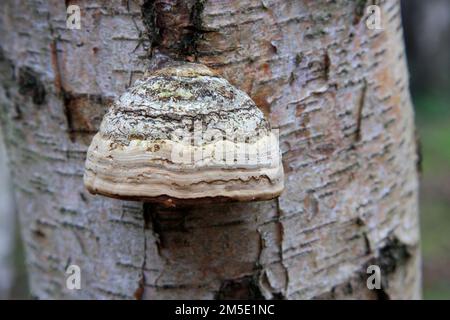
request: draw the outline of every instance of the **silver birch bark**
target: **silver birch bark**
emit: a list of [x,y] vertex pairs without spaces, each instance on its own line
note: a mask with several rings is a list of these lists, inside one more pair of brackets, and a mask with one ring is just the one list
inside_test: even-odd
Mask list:
[[[408,79],[403,44],[399,2],[394,0],[376,1],[381,7],[383,30],[369,30],[365,24],[365,7],[373,1],[284,1],[264,0],[110,1],[4,0],[0,9],[1,71],[0,102],[27,259],[32,294],[38,298],[153,299],[176,298],[257,298],[298,299],[321,298],[420,298],[420,285],[416,158],[413,116],[408,89]],[[176,59],[204,63],[249,94],[270,119],[273,127],[279,128],[285,172],[286,189],[279,199],[265,202],[224,204],[173,209],[88,195],[82,182],[86,149],[110,101],[119,95],[147,69],[156,67],[162,54]],[[82,290],[67,290],[65,268],[72,264],[81,266]],[[366,268],[373,263],[382,268],[382,290],[368,290]],[[81,8],[81,30],[66,29],[66,7],[75,3]]]

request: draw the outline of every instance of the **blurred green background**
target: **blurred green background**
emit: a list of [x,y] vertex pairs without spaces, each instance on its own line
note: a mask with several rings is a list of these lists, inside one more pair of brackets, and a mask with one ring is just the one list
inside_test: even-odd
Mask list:
[[[420,199],[422,248],[423,260],[423,294],[425,299],[450,299],[450,40],[450,0],[402,0],[402,5],[405,39],[410,73],[411,91],[416,112],[416,122],[422,148],[422,167]],[[10,298],[29,298],[22,247],[16,231],[16,241],[14,253],[14,281]]]
[[450,299],[450,128],[449,97],[425,92],[415,98],[417,126],[421,141],[423,158],[423,171],[421,179],[420,205],[422,241],[424,298],[428,299]]
[[411,91],[416,112],[416,124],[422,148],[422,168],[420,196],[421,228],[423,264],[423,293],[425,299],[450,299],[450,0],[403,0],[402,4],[405,39],[410,75]]

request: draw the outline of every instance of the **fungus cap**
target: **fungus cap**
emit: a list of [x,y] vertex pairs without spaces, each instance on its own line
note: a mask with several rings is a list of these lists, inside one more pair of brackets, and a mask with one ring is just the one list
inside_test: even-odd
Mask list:
[[91,193],[120,199],[169,203],[191,203],[234,200],[239,201],[266,200],[279,196],[284,186],[284,176],[277,136],[271,129],[263,114],[249,96],[203,65],[187,63],[161,69],[139,80],[114,102],[102,121],[99,132],[95,135],[87,153],[84,180],[85,185]]

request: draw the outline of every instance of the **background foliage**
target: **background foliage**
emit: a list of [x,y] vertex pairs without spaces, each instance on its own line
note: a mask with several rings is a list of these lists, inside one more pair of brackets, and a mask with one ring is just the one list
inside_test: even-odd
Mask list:
[[423,266],[423,276],[424,298],[433,299],[450,299],[450,72],[450,0],[402,0],[404,27],[411,81],[411,91],[416,112],[416,123],[422,147],[422,157],[421,196],[420,201]]

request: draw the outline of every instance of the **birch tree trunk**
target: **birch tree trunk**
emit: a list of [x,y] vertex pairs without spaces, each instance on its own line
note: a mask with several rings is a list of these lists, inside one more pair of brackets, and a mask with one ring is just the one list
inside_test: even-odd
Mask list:
[[[383,30],[369,30],[365,23],[365,9],[372,1],[179,0],[159,1],[116,0],[112,1],[4,0],[0,9],[1,71],[0,102],[27,259],[32,294],[39,298],[138,299],[190,298],[194,299],[233,298],[299,299],[320,298],[421,298],[417,195],[417,180],[413,114],[408,91],[408,79],[403,44],[399,2],[392,0],[379,1]],[[236,86],[249,94],[269,118],[274,128],[279,128],[285,173],[286,190],[279,199],[265,202],[237,203],[169,209],[153,205],[115,200],[87,194],[82,182],[86,149],[110,101],[119,95],[147,69],[156,67],[162,54],[179,60],[198,61],[214,69]],[[77,3],[81,10],[81,30],[66,29],[66,6]],[[382,290],[369,290],[366,285],[367,265],[381,266]],[[66,286],[66,267],[73,264],[81,267],[81,290],[69,290]]]

